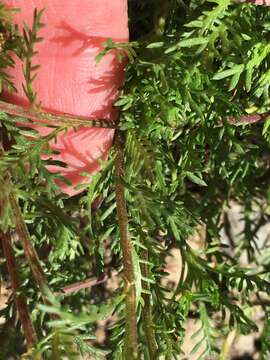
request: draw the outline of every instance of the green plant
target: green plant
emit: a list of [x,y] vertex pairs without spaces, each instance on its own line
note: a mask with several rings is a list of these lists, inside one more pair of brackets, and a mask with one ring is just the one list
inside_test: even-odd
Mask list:
[[40,29],[45,26],[41,21],[42,16],[44,9],[39,11],[35,10],[33,17],[33,22],[31,30],[26,23],[24,24],[23,35],[24,43],[23,41],[22,54],[24,59],[23,72],[25,80],[25,84],[23,84],[23,88],[26,95],[29,100],[30,104],[35,107],[37,99],[37,94],[33,88],[33,83],[37,75],[37,71],[41,65],[38,64],[34,65],[33,60],[37,52],[35,49],[36,44],[42,41],[42,38],[38,36]]
[[[193,336],[198,342],[193,351],[201,360],[220,352],[217,341],[234,329],[245,334],[258,328],[249,315],[256,299],[264,312],[265,330],[262,337],[263,357],[268,351],[269,306],[262,300],[269,297],[269,242],[259,245],[256,239],[258,231],[269,219],[269,93],[270,57],[269,36],[270,11],[266,8],[244,3],[236,3],[226,0],[205,1],[155,0],[141,1],[129,0],[131,40],[130,44],[116,44],[108,39],[102,56],[120,46],[122,57],[127,51],[131,60],[127,66],[125,87],[116,105],[121,111],[114,144],[109,158],[83,194],[71,198],[59,193],[55,180],[59,175],[48,173],[46,166],[52,160],[41,160],[40,153],[50,154],[49,141],[70,126],[68,120],[48,137],[42,138],[33,130],[18,127],[20,118],[0,113],[4,138],[4,153],[0,160],[1,198],[4,208],[1,214],[1,229],[15,237],[13,244],[23,283],[21,290],[27,299],[40,342],[26,356],[50,358],[78,358],[85,351],[96,358],[121,359],[175,359],[181,354],[185,323],[191,315],[200,321],[200,330]],[[16,200],[29,231],[29,236],[42,262],[42,271],[52,292],[57,293],[66,285],[116,269],[121,279],[118,291],[104,295],[93,304],[89,304],[89,291],[60,296],[61,303],[45,288],[43,295],[47,304],[37,308],[41,295],[36,286],[13,230],[20,215],[15,216],[10,197]],[[220,234],[223,228],[230,234],[226,213],[232,201],[242,206],[244,228],[240,238],[230,237],[231,243],[224,244]],[[181,254],[181,277],[171,293],[162,280],[166,274],[166,258],[171,248],[177,248]],[[92,341],[95,321],[115,313],[117,321],[109,328],[105,352]],[[205,227],[199,250],[191,247],[190,238],[198,231],[198,226]],[[110,242],[111,262],[105,264],[105,241]],[[247,253],[248,265],[241,267],[240,256]],[[7,319],[14,308],[1,311]],[[29,29],[29,47],[33,46]],[[25,77],[29,85],[32,77]]]

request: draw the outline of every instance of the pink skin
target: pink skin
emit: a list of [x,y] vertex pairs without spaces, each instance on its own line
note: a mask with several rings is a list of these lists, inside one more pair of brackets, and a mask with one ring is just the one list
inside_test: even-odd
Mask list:
[[256,5],[261,5],[270,6],[270,0],[250,0],[247,2],[254,3]]
[[[36,47],[39,53],[34,59],[34,64],[39,64],[38,76],[34,83],[34,88],[38,94],[38,100],[43,108],[53,113],[63,113],[96,119],[114,119],[118,116],[113,104],[117,97],[119,88],[123,82],[124,73],[123,64],[119,64],[115,53],[110,53],[97,64],[95,58],[102,49],[102,44],[109,38],[120,42],[128,41],[128,29],[127,0],[5,0],[4,3],[10,7],[17,7],[22,10],[14,15],[14,20],[21,29],[23,22],[32,25],[33,13],[34,9],[46,8],[41,22],[47,25],[39,31],[44,40]],[[76,131],[72,130],[59,136],[56,144],[52,141],[51,148],[60,151],[60,155],[54,155],[53,159],[62,161],[67,164],[67,168],[52,166],[48,167],[51,172],[59,172],[72,182],[72,187],[62,183],[60,185],[62,191],[72,196],[82,191],[74,188],[78,184],[89,183],[92,174],[96,173],[100,167],[99,160],[106,159],[114,134],[113,130],[88,128],[83,127]],[[16,67],[9,71],[18,90],[16,94],[4,92],[4,99],[10,102],[25,106],[29,105],[22,88],[23,79],[21,62],[16,59]],[[42,127],[36,127],[43,136],[52,130]],[[90,177],[81,177],[82,172],[88,172]]]

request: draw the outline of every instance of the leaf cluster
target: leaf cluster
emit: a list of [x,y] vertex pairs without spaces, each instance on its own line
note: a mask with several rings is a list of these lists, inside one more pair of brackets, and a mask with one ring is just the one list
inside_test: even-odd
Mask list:
[[[258,329],[249,315],[256,298],[264,312],[265,328],[263,339],[263,352],[267,355],[267,330],[269,326],[269,310],[260,298],[269,296],[269,243],[260,244],[257,238],[259,230],[269,219],[270,188],[269,157],[270,152],[269,119],[262,123],[242,123],[242,117],[269,111],[269,64],[270,60],[269,37],[270,10],[245,3],[236,3],[226,0],[205,1],[193,0],[158,0],[138,1],[129,0],[131,40],[129,44],[117,44],[108,39],[101,57],[120,48],[119,60],[123,61],[125,52],[131,60],[126,69],[126,80],[121,96],[115,105],[121,110],[119,127],[125,139],[125,175],[119,179],[124,187],[129,219],[129,232],[133,247],[133,262],[136,286],[139,353],[142,358],[151,359],[145,332],[145,318],[152,322],[147,324],[153,331],[157,346],[156,358],[175,359],[181,354],[186,322],[195,317],[200,325],[199,331],[193,335],[197,343],[192,352],[202,359],[220,352],[216,340],[225,336],[232,330],[247,333]],[[93,176],[86,191],[70,199],[59,193],[57,183],[64,180],[57,174],[50,174],[45,166],[52,165],[50,144],[64,128],[58,127],[49,135],[41,138],[38,133],[25,127],[26,120],[1,114],[1,121],[10,145],[0,160],[0,171],[4,184],[0,199],[6,203],[6,215],[1,215],[1,227],[9,229],[8,194],[13,192],[19,201],[24,218],[52,290],[57,292],[66,285],[117,270],[120,275],[116,294],[103,286],[61,298],[61,304],[51,299],[51,306],[35,306],[41,298],[30,275],[19,242],[14,244],[24,283],[22,291],[26,294],[41,341],[33,351],[48,358],[63,358],[68,348],[75,356],[86,351],[97,358],[124,359],[125,307],[125,292],[121,278],[123,260],[120,245],[116,211],[114,149],[98,174]],[[36,95],[31,88],[37,68],[31,64],[35,53],[34,46],[40,39],[37,32],[41,27],[41,13],[35,12],[33,29],[25,28],[24,34],[25,78],[30,87],[26,92],[35,103]],[[114,313],[116,321],[107,329],[106,350],[93,346],[94,322]],[[172,248],[180,253],[179,278],[172,290],[166,282],[168,258]],[[244,228],[238,236],[232,236],[227,214],[232,202],[241,205]],[[194,236],[203,228],[198,247],[194,247]],[[243,254],[247,254],[247,264],[241,264]],[[49,314],[57,315],[57,320],[49,320]],[[145,317],[145,307],[151,312]],[[231,235],[225,239],[221,232]],[[108,307],[106,301],[114,305]]]

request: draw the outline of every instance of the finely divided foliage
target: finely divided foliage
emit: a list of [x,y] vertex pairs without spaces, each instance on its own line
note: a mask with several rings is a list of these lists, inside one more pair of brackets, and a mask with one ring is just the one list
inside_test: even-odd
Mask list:
[[[224,0],[146,0],[129,0],[131,40],[130,44],[116,44],[108,40],[100,57],[116,48],[120,48],[119,62],[127,54],[130,61],[127,66],[125,84],[116,106],[121,110],[118,134],[124,142],[124,170],[120,175],[115,166],[119,148],[115,147],[99,173],[93,177],[87,191],[71,199],[59,193],[55,181],[60,175],[48,173],[45,165],[51,164],[49,142],[70,125],[57,126],[51,134],[42,138],[38,133],[22,126],[28,120],[1,113],[0,204],[0,224],[2,233],[10,233],[22,286],[20,290],[26,297],[39,342],[25,355],[25,359],[76,359],[87,354],[96,359],[178,359],[181,353],[187,319],[196,318],[198,325],[192,339],[196,344],[191,352],[199,359],[226,358],[222,342],[232,331],[247,333],[258,329],[251,316],[255,303],[261,307],[264,320],[261,359],[269,358],[269,282],[270,246],[268,240],[263,244],[257,243],[257,232],[269,221],[270,181],[269,159],[270,151],[269,119],[270,51],[270,11],[267,7]],[[32,83],[39,70],[31,63],[38,34],[32,34],[30,24],[22,37],[11,23],[9,12],[0,4],[1,38],[0,76],[2,86],[12,86],[12,82],[5,73],[6,68],[13,65],[11,51],[25,59],[25,89],[33,101],[39,96],[32,91]],[[128,231],[132,244],[132,271],[135,284],[122,283],[123,257],[119,238],[120,234],[116,210],[115,181],[118,187],[123,187],[128,218]],[[29,237],[37,252],[48,283],[39,291],[24,256],[16,227],[18,221],[14,213],[14,197],[28,228]],[[98,286],[89,291],[81,291],[66,295],[60,290],[68,285],[107,273],[112,274],[113,268],[119,272],[119,286],[114,292]],[[163,281],[166,275],[166,258],[171,248],[178,248],[181,254],[181,277],[172,291]],[[125,331],[133,331],[126,324],[133,319],[127,304],[133,284],[136,289],[136,294],[137,344],[125,344]],[[227,211],[232,203],[241,204],[244,229],[236,240],[231,234]],[[94,340],[96,321],[108,318],[114,315],[103,346],[98,346]],[[12,300],[0,314],[6,318],[6,327],[14,323],[15,308]],[[3,357],[14,356],[15,334],[4,340]],[[193,248],[191,239],[200,229],[204,229],[199,248]],[[239,257],[247,254],[246,267],[241,266]],[[230,241],[225,244],[220,234],[224,229]],[[35,13],[34,20],[41,24],[40,13]],[[1,262],[1,270],[5,278],[5,263]],[[41,160],[40,153],[47,155],[48,160]],[[134,354],[125,351],[132,345]]]

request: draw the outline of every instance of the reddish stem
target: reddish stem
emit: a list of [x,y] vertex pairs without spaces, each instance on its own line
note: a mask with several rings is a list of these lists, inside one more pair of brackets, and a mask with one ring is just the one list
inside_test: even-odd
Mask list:
[[20,106],[8,103],[0,100],[0,111],[4,112],[10,115],[25,118],[41,124],[52,124],[53,127],[57,126],[76,127],[80,126],[100,128],[115,128],[115,123],[110,120],[104,119],[89,119],[71,115],[66,114],[62,115],[46,112],[44,110],[38,111],[31,108],[27,108]]
[[31,349],[37,342],[37,336],[33,325],[31,319],[25,298],[23,294],[21,293],[18,294],[21,284],[20,283],[17,271],[15,259],[13,251],[11,244],[11,240],[10,233],[5,234],[1,234],[1,239],[3,250],[6,260],[7,266],[11,281],[13,296],[14,294],[17,309],[19,317],[25,337],[28,349]]

